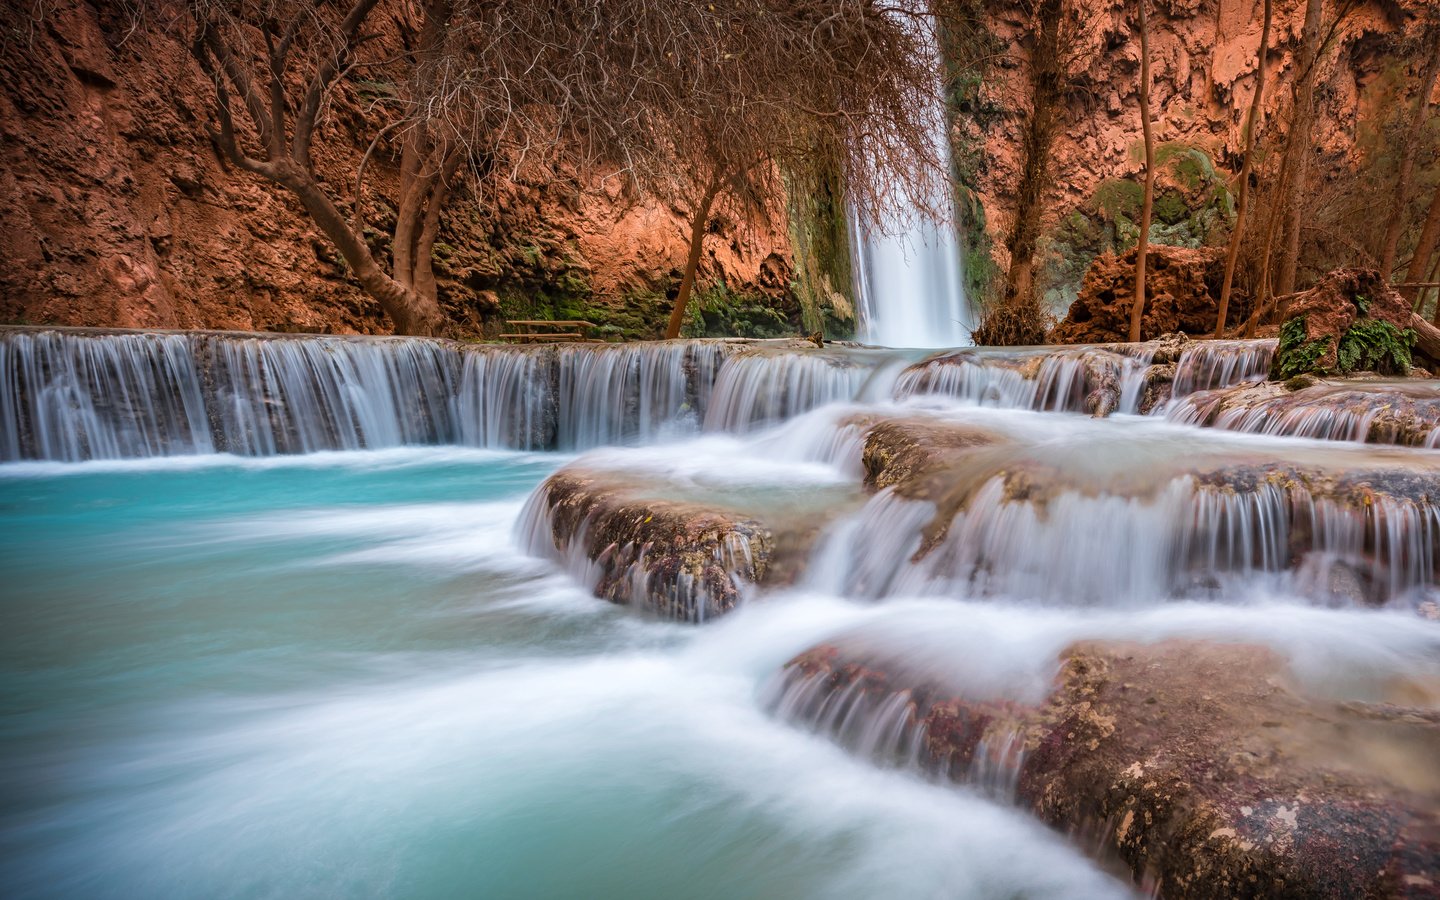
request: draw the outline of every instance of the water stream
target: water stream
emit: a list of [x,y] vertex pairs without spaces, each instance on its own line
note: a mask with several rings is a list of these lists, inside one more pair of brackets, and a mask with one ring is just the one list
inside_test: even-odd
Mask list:
[[[976,693],[1033,700],[1045,694],[1059,650],[1075,639],[1189,637],[1268,644],[1286,657],[1307,689],[1329,698],[1383,700],[1396,683],[1440,684],[1440,625],[1415,613],[1436,600],[1440,515],[1433,503],[1389,498],[1360,503],[1208,475],[1287,466],[1331,478],[1436,478],[1440,452],[1211,430],[1135,413],[1142,354],[961,351],[962,355],[717,343],[517,351],[416,341],[8,332],[0,335],[0,683],[0,881],[12,897],[1126,897],[1133,889],[1071,840],[1012,806],[1016,750],[999,741],[976,756],[973,788],[940,784],[911,764],[912,735],[897,710],[839,708],[813,686],[778,677],[787,660],[823,641],[856,636],[946,672]],[[622,480],[651,497],[815,522],[819,534],[794,582],[749,594],[735,611],[697,628],[594,599],[584,569],[531,550],[521,512],[538,484],[562,467]],[[862,424],[878,417],[980,431],[998,440],[949,476],[971,496],[934,553],[913,556],[937,504],[861,488]],[[1192,391],[1244,378],[1247,361],[1191,365]],[[1044,510],[1011,501],[1002,486],[1018,470],[1048,499]],[[1085,399],[1102,387],[1120,399],[1110,420],[1083,416]],[[1363,599],[1332,589],[1339,564],[1370,592]]]

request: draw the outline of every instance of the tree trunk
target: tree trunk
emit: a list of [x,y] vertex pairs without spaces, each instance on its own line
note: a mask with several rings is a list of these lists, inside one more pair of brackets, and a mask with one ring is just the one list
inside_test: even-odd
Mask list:
[[1034,261],[1040,230],[1043,197],[1049,183],[1050,158],[1066,77],[1061,46],[1064,8],[1062,0],[1042,0],[1036,15],[1037,28],[1035,45],[1032,54],[1031,79],[1032,105],[1023,137],[1021,178],[1017,188],[1015,220],[1006,240],[1010,263],[1007,279],[1007,300],[1028,299],[1033,291]]
[[362,288],[375,299],[394,324],[395,333],[427,336],[437,334],[444,321],[436,299],[424,297],[385,273],[376,262],[369,248],[356,232],[350,228],[343,214],[316,180],[289,160],[282,159],[275,166],[277,182],[295,193],[311,217],[337,248],[356,276]]
[[[1284,165],[1289,174],[1282,198],[1282,242],[1284,249],[1280,257],[1274,295],[1284,298],[1294,293],[1300,243],[1300,201],[1303,193],[1311,147],[1315,102],[1315,85],[1318,73],[1323,0],[1307,0],[1300,55],[1297,62],[1300,78],[1294,88],[1294,115],[1286,146]],[[1279,306],[1282,320],[1288,301],[1282,300]]]
[[[1440,239],[1440,186],[1437,186],[1429,206],[1424,224],[1406,275],[1406,282],[1420,282],[1426,280],[1427,267]],[[1413,303],[1417,302],[1422,292],[1415,288],[1401,288],[1402,295]]]
[[[1436,298],[1436,303],[1433,318],[1434,323],[1440,326],[1440,289],[1431,289],[1421,290],[1416,303],[1416,312],[1419,313],[1425,294],[1433,292]],[[1433,284],[1440,280],[1440,257],[1437,257],[1426,281]]]
[[1235,221],[1228,250],[1217,314],[1217,323],[1214,337],[1218,339],[1224,336],[1227,321],[1234,274],[1249,212],[1249,184],[1253,167],[1253,149],[1263,100],[1268,52],[1268,44],[1272,21],[1273,0],[1264,0],[1263,26],[1259,49],[1255,92],[1246,119],[1240,182]]
[[1146,172],[1140,227],[1137,248],[1135,280],[1135,297],[1132,308],[1129,329],[1129,341],[1134,342],[1140,341],[1143,312],[1146,304],[1146,270],[1149,232],[1152,215],[1155,173],[1154,160],[1154,148],[1150,104],[1150,62],[1147,8],[1149,0],[1139,0],[1139,21],[1141,44],[1141,61],[1140,100]]
[[1400,239],[1407,225],[1411,183],[1417,145],[1430,108],[1430,99],[1437,76],[1440,72],[1440,26],[1427,35],[1431,45],[1429,56],[1419,82],[1415,107],[1401,145],[1401,156],[1395,190],[1380,256],[1380,271],[1387,281],[1392,278]]
[[1425,321],[1421,316],[1412,314],[1410,325],[1416,333],[1416,347],[1425,355],[1435,362],[1440,364],[1440,327]]
[[722,177],[718,175],[712,178],[696,210],[693,218],[687,259],[680,284],[665,334],[666,340],[679,338],[688,303],[696,277],[710,211],[723,183]]

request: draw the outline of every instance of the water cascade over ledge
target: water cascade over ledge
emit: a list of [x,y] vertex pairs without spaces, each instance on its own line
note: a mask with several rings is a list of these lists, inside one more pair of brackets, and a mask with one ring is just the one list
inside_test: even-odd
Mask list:
[[511,346],[424,339],[0,328],[0,566],[6,579],[4,751],[0,878],[20,894],[216,897],[386,892],[406,896],[767,896],[859,900],[880,896],[1163,897],[1252,885],[1256,896],[1386,896],[1389,884],[1440,883],[1431,827],[1440,804],[1440,453],[1425,445],[1440,419],[1425,381],[1264,382],[1272,342],[1156,341],[1133,345],[905,350],[781,340]]

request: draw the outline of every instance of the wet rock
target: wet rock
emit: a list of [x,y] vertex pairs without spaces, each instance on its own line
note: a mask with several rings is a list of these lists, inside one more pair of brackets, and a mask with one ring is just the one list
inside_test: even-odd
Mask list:
[[1426,382],[1410,383],[1377,379],[1323,381],[1307,373],[1285,381],[1247,385],[1193,394],[1169,412],[1171,420],[1235,431],[1422,447],[1440,447],[1440,386]]
[[921,497],[927,493],[925,483],[928,477],[967,450],[1004,441],[1002,436],[978,427],[961,425],[920,418],[869,420],[862,458],[865,474],[865,484],[872,489],[900,486],[901,493]]
[[[937,776],[960,782],[981,778],[1013,785],[1015,801],[1055,827],[1086,836],[1103,856],[1123,861],[1135,879],[1161,897],[1429,897],[1440,882],[1440,785],[1432,761],[1440,756],[1440,724],[1401,706],[1347,704],[1304,696],[1281,658],[1261,647],[1174,641],[1156,644],[1084,643],[1066,649],[1048,698],[1036,704],[976,696],[901,657],[846,642],[817,647],[788,663],[778,693],[782,713],[833,734],[850,748],[899,755]],[[893,735],[883,747],[856,740],[861,719],[872,725],[867,732]]]
[[766,579],[776,541],[771,531],[755,519],[691,505],[637,497],[632,487],[608,474],[566,469],[546,480],[532,500],[543,512],[537,525],[548,533],[531,535],[532,550],[548,551],[587,575],[596,596],[618,604],[645,607],[667,618],[696,622],[733,609],[746,589]]
[[712,501],[687,499],[671,486],[657,484],[652,475],[571,465],[551,476],[534,492],[520,521],[529,552],[560,561],[599,598],[619,604],[642,607],[666,618],[698,623],[730,611],[754,588],[783,586],[798,577],[822,529],[832,517],[848,511],[856,498],[851,489],[801,491],[793,503],[777,504],[772,513],[756,514],[739,505]]
[[1413,315],[1409,305],[1377,271],[1349,268],[1332,271],[1311,289],[1290,298],[1280,333],[1280,343],[1270,372],[1273,379],[1288,379],[1301,374],[1340,375],[1370,370],[1383,375],[1404,375],[1409,371],[1416,334],[1410,323]]

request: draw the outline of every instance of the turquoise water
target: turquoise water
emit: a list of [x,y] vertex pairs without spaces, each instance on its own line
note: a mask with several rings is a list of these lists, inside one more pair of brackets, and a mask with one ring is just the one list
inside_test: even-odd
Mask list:
[[882,769],[767,715],[761,688],[782,662],[857,612],[839,601],[760,604],[703,630],[661,622],[597,601],[555,569],[516,550],[510,532],[526,495],[562,458],[438,448],[244,461],[216,457],[120,463],[0,466],[0,792],[0,880],[10,897],[1104,897],[1124,892],[1060,838],[1016,812],[962,791]]

